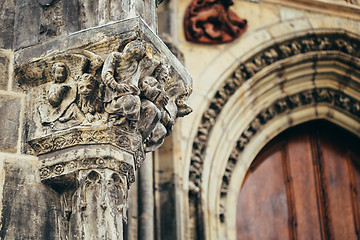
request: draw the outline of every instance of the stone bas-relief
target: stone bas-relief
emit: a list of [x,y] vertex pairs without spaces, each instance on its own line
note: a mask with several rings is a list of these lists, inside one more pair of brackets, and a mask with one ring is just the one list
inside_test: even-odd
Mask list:
[[[86,52],[72,54],[71,52],[52,56],[47,59],[35,61],[20,67],[17,71],[22,81],[27,81],[28,85],[32,87],[30,95],[29,107],[34,110],[28,117],[34,120],[36,127],[29,129],[29,139],[32,145],[37,145],[35,139],[39,139],[62,130],[81,127],[104,127],[115,128],[127,134],[138,136],[145,145],[145,150],[149,147],[152,151],[159,148],[164,138],[170,134],[176,118],[191,113],[191,108],[186,101],[191,91],[184,83],[171,75],[171,70],[154,48],[144,41],[136,39],[120,46],[118,51],[109,53],[104,62],[99,56]],[[96,58],[96,62],[92,63],[92,58]]]
[[247,28],[247,20],[241,18],[229,8],[233,4],[233,0],[207,0],[201,1],[197,0],[193,0],[188,7],[185,14],[184,23],[185,36],[188,41],[195,42],[212,44],[229,42],[234,40],[244,33]]
[[49,185],[60,194],[62,207],[61,239],[122,239],[123,222],[126,222],[127,194],[130,184],[135,181],[134,172],[144,160],[146,152],[153,151],[161,146],[165,137],[170,134],[177,117],[185,116],[192,111],[187,101],[191,91],[191,86],[175,74],[168,62],[151,44],[135,35],[125,35],[130,37],[119,40],[115,51],[95,53],[84,49],[75,49],[37,59],[18,67],[16,71],[19,82],[27,91],[27,116],[26,137],[30,147],[27,151],[37,154],[41,163],[39,171],[42,182]]

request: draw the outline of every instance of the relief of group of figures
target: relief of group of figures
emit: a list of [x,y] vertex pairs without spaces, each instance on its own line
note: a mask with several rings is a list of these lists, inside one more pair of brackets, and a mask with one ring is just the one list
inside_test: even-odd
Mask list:
[[46,93],[45,100],[37,107],[42,125],[50,127],[55,130],[75,126],[85,126],[102,125],[117,126],[128,133],[139,133],[145,142],[147,151],[153,151],[162,144],[164,138],[170,134],[176,117],[185,116],[191,112],[187,99],[191,90],[182,81],[178,81],[170,76],[170,67],[161,62],[161,59],[149,45],[140,40],[133,40],[126,44],[123,48],[109,54],[105,60],[101,70],[101,74],[83,73],[76,75],[72,74],[69,65],[74,64],[61,61],[56,61],[52,64],[50,72],[52,80]]

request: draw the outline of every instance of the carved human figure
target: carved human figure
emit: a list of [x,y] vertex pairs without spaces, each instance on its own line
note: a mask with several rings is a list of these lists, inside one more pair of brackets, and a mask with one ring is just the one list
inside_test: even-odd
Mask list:
[[80,76],[77,85],[79,98],[78,96],[78,103],[77,101],[79,107],[85,116],[86,120],[90,123],[98,121],[103,120],[102,112],[103,114],[103,104],[100,100],[99,83],[94,77],[94,76],[88,73],[84,73],[84,74]]
[[188,102],[188,99],[191,93],[191,89],[187,86],[185,86],[184,82],[180,81],[179,81],[175,83],[171,83],[166,86],[165,85],[165,90],[167,93],[169,97],[169,102],[167,106],[166,107],[170,113],[170,114],[173,118],[174,119],[178,117],[182,117],[187,115],[192,112],[192,108],[190,106]]
[[[175,79],[170,76],[169,67],[164,65],[159,65],[159,67],[155,69],[154,78],[146,78],[143,80],[147,80],[151,79],[151,81],[155,87],[149,88],[148,92],[159,93],[158,97],[152,101],[153,105],[145,101],[143,102],[142,109],[145,116],[150,116],[149,112],[153,113],[154,118],[146,118],[149,119],[154,119],[151,126],[148,121],[148,129],[152,129],[149,136],[146,139],[146,151],[153,151],[161,146],[165,137],[171,134],[173,126],[177,117],[181,117],[189,114],[192,110],[187,102],[190,92],[182,81],[174,82]],[[143,81],[141,87],[144,96],[145,94],[143,83],[149,83],[149,81]],[[155,121],[156,119],[160,120]]]
[[40,104],[38,108],[42,124],[44,125],[56,122],[57,120],[62,123],[72,120],[74,121],[74,124],[78,124],[82,123],[85,119],[84,115],[76,104],[77,90],[76,83],[72,77],[70,77],[70,73],[68,67],[63,62],[58,62],[53,65],[51,71],[51,75],[55,82],[50,86],[48,93],[48,103]]
[[139,85],[141,92],[142,99],[141,108],[141,117],[138,126],[140,132],[144,140],[149,138],[147,142],[162,143],[163,138],[167,135],[167,130],[165,126],[163,126],[169,122],[167,119],[171,118],[165,107],[167,104],[169,99],[164,89],[165,82],[166,82],[169,75],[169,69],[167,66],[160,64],[155,70],[153,76],[145,76],[140,80]]
[[54,107],[58,107],[61,103],[66,95],[68,94],[71,87],[69,83],[65,83],[68,77],[68,70],[65,64],[60,62],[54,64],[51,71],[54,80],[54,84],[50,87],[49,92],[49,100],[50,104]]
[[128,126],[129,130],[134,129],[136,124],[139,119],[141,102],[139,97],[140,91],[138,87],[138,84],[140,76],[139,61],[144,57],[145,51],[144,44],[138,40],[134,40],[127,44],[122,52],[113,52],[106,58],[102,72],[102,79],[106,86],[104,100],[105,110],[109,115],[109,119],[114,122],[114,125],[121,125]]

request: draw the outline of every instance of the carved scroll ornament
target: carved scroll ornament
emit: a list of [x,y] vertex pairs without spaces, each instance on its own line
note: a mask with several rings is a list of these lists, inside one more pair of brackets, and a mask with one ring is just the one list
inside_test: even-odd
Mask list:
[[126,222],[127,194],[130,184],[135,181],[134,172],[145,158],[145,152],[153,151],[160,147],[165,137],[169,135],[177,117],[185,116],[192,111],[187,102],[192,88],[176,76],[168,63],[152,45],[137,37],[121,40],[116,51],[107,53],[103,58],[91,51],[78,49],[56,54],[32,61],[17,68],[16,72],[20,83],[27,88],[27,102],[28,106],[27,117],[27,139],[33,153],[39,156],[41,164],[39,169],[41,180],[60,193],[63,213],[62,228],[63,239],[122,239],[122,223]]
[[185,36],[187,40],[193,42],[213,44],[220,43],[230,42],[242,35],[247,28],[247,20],[239,18],[229,7],[234,4],[232,0],[193,0],[188,7],[185,14],[184,23]]

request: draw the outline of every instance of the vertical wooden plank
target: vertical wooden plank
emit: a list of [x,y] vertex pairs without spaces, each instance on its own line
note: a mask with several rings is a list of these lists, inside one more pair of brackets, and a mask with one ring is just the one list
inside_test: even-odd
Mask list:
[[290,167],[292,187],[294,192],[294,203],[296,214],[297,238],[302,240],[314,239],[312,240],[321,239],[321,232],[318,209],[314,171],[310,138],[308,134],[301,134],[303,135],[298,135],[289,140],[288,145],[288,158]]
[[351,186],[346,163],[346,152],[340,143],[334,139],[330,139],[330,137],[327,133],[326,135],[322,135],[320,143],[320,150],[322,155],[321,160],[323,175],[323,182],[325,191],[327,196],[325,205],[329,218],[328,220],[331,227],[331,238],[340,240],[345,239],[357,239],[354,222],[351,195]]
[[287,142],[284,146],[282,153],[282,158],[284,177],[284,182],[286,187],[287,197],[288,214],[289,218],[288,224],[289,228],[289,239],[296,240],[298,239],[297,234],[297,222],[295,204],[294,194],[293,181],[291,174],[289,159],[288,143]]
[[283,149],[279,148],[269,154],[265,158],[255,160],[255,164],[245,181],[239,196],[237,208],[237,225],[238,239],[289,239],[287,197],[282,165],[282,153]]
[[309,135],[311,144],[314,173],[316,190],[317,200],[318,211],[320,224],[320,228],[322,239],[330,239],[331,233],[331,229],[329,217],[326,208],[327,200],[326,202],[327,194],[324,187],[323,180],[324,182],[323,175],[320,146],[319,135],[318,131],[314,129],[314,132]]
[[351,182],[352,201],[353,207],[353,213],[355,225],[355,228],[358,239],[360,238],[360,211],[359,213],[360,207],[360,158],[360,154],[353,152],[349,152],[348,158],[349,174]]

